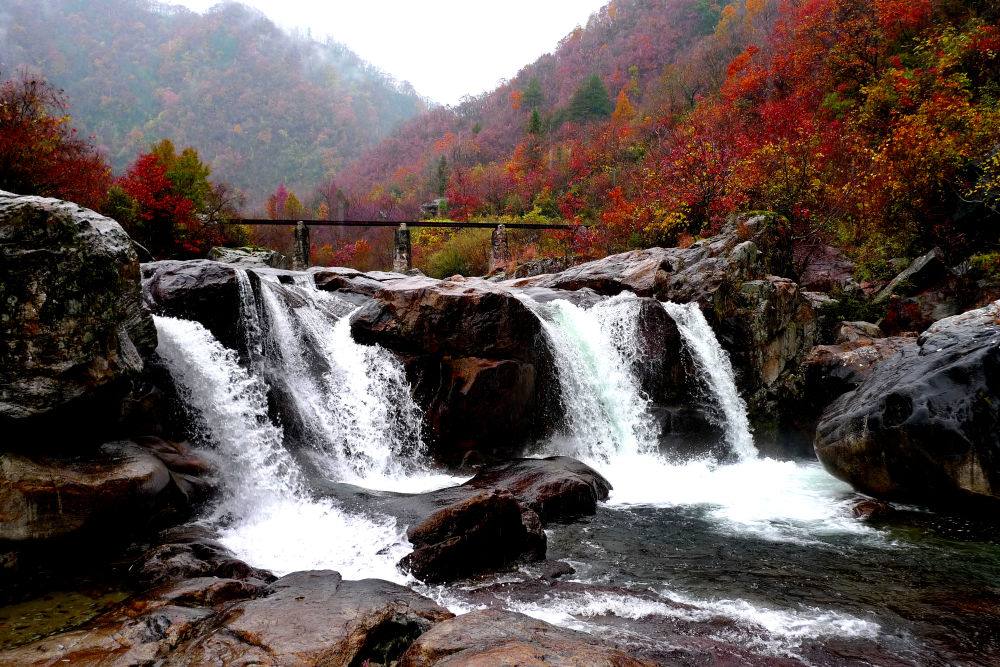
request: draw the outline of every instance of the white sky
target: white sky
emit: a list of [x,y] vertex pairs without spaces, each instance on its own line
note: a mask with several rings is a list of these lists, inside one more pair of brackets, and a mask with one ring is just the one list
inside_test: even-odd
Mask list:
[[[360,56],[400,80],[409,81],[419,93],[443,104],[455,105],[463,95],[474,95],[495,88],[500,80],[512,78],[521,68],[554,49],[559,41],[578,25],[585,25],[589,16],[609,0],[496,0],[487,3],[473,0],[242,0],[243,4],[256,7],[279,25],[310,30],[314,38],[328,36],[345,44]],[[220,0],[164,0],[168,4],[181,4],[199,12],[218,4]]]

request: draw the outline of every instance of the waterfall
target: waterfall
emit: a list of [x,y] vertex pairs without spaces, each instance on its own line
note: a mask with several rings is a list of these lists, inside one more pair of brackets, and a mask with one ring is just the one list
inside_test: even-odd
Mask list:
[[256,506],[262,498],[275,494],[294,494],[301,491],[301,481],[297,466],[283,446],[283,432],[268,419],[266,389],[261,379],[239,365],[236,353],[220,344],[200,323],[190,321],[154,316],[159,341],[157,351],[170,373],[193,426],[195,440],[212,444],[227,468],[226,475],[235,481],[229,487],[247,490],[238,501]]
[[265,274],[260,281],[260,308],[244,273],[239,283],[242,317],[251,364],[256,357],[273,390],[281,394],[288,422],[294,422],[296,436],[319,456],[313,457],[334,480],[359,482],[372,478],[399,478],[422,460],[422,413],[412,397],[401,362],[382,347],[358,345],[351,337],[350,318],[357,307],[314,288],[308,275],[293,285],[282,285]]
[[193,427],[192,440],[213,451],[219,462],[219,479],[223,498],[201,520],[219,531],[219,540],[243,559],[281,574],[296,570],[333,568],[349,578],[378,577],[403,583],[405,578],[394,565],[409,550],[402,530],[390,516],[350,514],[333,500],[312,498],[303,472],[284,446],[285,432],[268,418],[266,383],[252,370],[241,366],[236,352],[224,347],[200,323],[163,317],[154,317],[159,339],[157,352],[170,372]]
[[617,456],[653,452],[657,446],[657,429],[648,410],[648,401],[632,372],[632,363],[639,354],[636,325],[640,303],[632,294],[624,294],[604,301],[587,310],[563,299],[541,304],[523,295],[517,295],[539,318],[550,344],[556,367],[566,419],[563,436],[567,442],[561,447],[566,453],[592,461],[608,461]]
[[721,346],[699,307],[696,303],[680,304],[664,301],[663,306],[676,323],[684,344],[691,356],[699,374],[707,386],[708,392],[718,408],[717,423],[723,428],[726,441],[731,451],[742,461],[754,459],[757,455],[749,425],[745,404],[739,394],[735,383],[733,369],[727,354]]

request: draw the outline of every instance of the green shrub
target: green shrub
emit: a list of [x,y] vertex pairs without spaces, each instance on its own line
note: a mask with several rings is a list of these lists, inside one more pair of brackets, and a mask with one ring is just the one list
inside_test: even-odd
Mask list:
[[427,275],[436,278],[445,278],[453,275],[474,276],[487,274],[491,229],[465,229],[457,232],[426,259],[425,266],[419,267]]

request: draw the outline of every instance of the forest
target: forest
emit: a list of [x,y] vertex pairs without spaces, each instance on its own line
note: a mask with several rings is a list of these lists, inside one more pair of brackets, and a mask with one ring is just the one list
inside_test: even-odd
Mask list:
[[[634,248],[688,244],[715,233],[732,213],[771,209],[789,220],[800,239],[837,245],[857,262],[862,278],[886,278],[896,257],[914,257],[937,245],[957,262],[972,256],[985,271],[997,270],[1000,160],[1000,31],[993,2],[944,0],[750,0],[721,6],[705,0],[615,0],[545,55],[494,90],[454,107],[433,107],[388,132],[423,103],[337,46],[284,36],[267,20],[241,5],[220,5],[204,16],[156,5],[107,0],[83,8],[62,0],[37,13],[16,5],[8,30],[6,62],[33,62],[50,83],[66,86],[60,101],[86,130],[95,153],[123,175],[95,187],[112,193],[88,202],[127,218],[151,220],[134,202],[145,167],[141,156],[126,169],[128,154],[171,155],[175,145],[204,157],[204,172],[219,180],[232,215],[333,219],[416,219],[424,202],[446,197],[440,214],[450,219],[580,223],[582,233],[525,233],[515,237],[514,264],[545,256],[578,262]],[[415,237],[414,261],[436,275],[482,272],[487,238],[481,233],[427,231]],[[389,265],[387,232],[323,232],[315,239],[313,262],[371,269]],[[141,22],[145,31],[158,36],[158,47],[129,55],[127,35]],[[252,242],[285,250],[289,241],[284,230],[255,231]],[[210,240],[178,246],[181,253],[199,252],[221,239],[216,228]],[[204,199],[174,192],[204,216]],[[191,237],[181,215],[170,237]],[[42,32],[31,21],[61,26]],[[233,242],[247,241],[247,231],[236,230]],[[51,21],[58,4],[66,19]],[[68,118],[48,110],[67,129]],[[78,39],[59,39],[69,29]]]
[[143,0],[9,0],[0,9],[0,72],[6,80],[24,74],[63,90],[75,125],[119,173],[153,145],[167,138],[180,147],[192,146],[209,162],[216,177],[243,191],[252,205],[262,206],[265,195],[281,181],[310,187],[384,137],[402,121],[422,112],[427,105],[409,86],[370,66],[341,44],[285,33],[258,11],[237,3],[220,4],[201,15],[177,6]]

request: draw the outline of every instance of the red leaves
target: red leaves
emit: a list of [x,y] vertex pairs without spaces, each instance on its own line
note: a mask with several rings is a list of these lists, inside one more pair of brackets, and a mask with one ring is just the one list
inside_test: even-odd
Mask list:
[[22,194],[31,194],[69,199],[89,208],[99,208],[105,200],[111,181],[110,169],[103,156],[90,144],[76,137],[77,130],[68,128],[69,117],[61,115],[66,106],[62,93],[43,81],[23,76],[18,79],[0,82],[0,188]]

